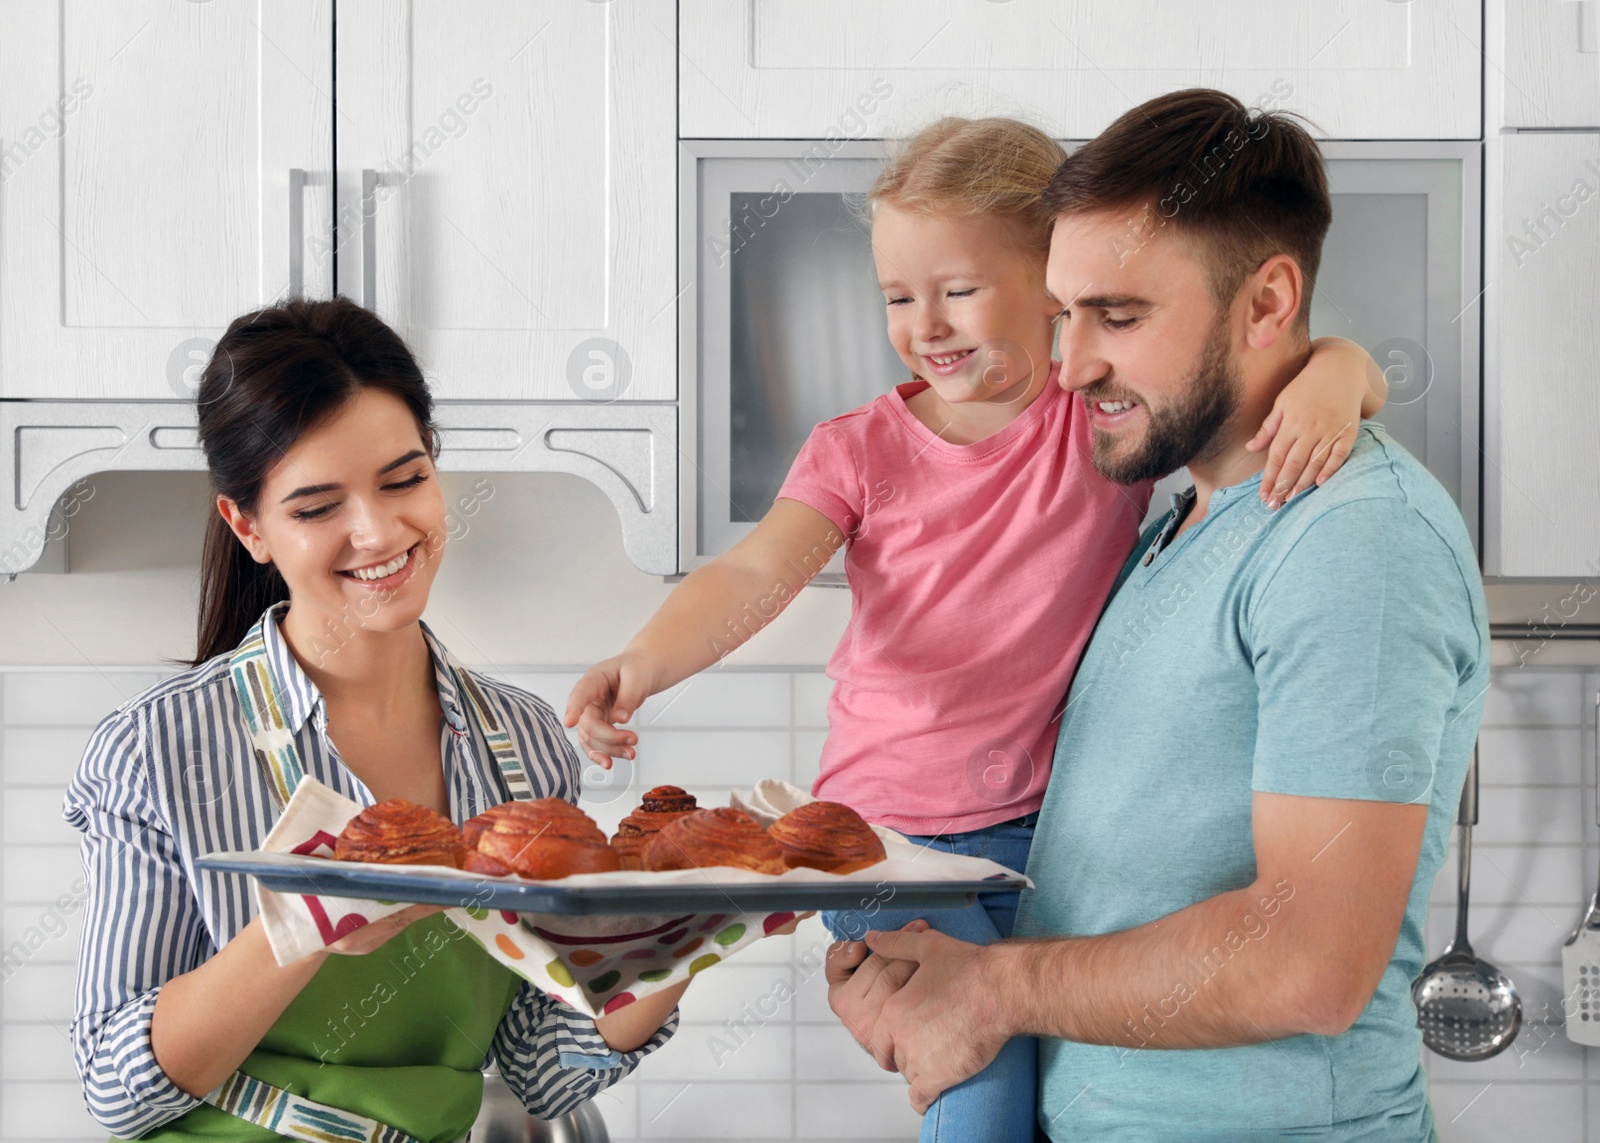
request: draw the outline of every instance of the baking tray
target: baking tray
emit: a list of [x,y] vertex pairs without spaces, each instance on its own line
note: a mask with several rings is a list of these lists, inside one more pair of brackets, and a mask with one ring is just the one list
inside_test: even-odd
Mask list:
[[[304,855],[255,852],[221,852],[197,858],[196,865],[209,871],[250,874],[268,889],[283,893],[455,906],[473,906],[514,912],[556,915],[642,915],[672,912],[727,913],[782,909],[803,910],[860,908],[876,898],[897,908],[935,909],[958,908],[974,903],[977,892],[1017,892],[1029,884],[1023,877],[998,877],[985,880],[885,881],[850,879],[717,883],[714,870],[706,870],[706,879],[657,885],[592,883],[567,887],[564,882],[514,881],[443,869],[429,873],[405,872],[392,865],[351,863]],[[586,875],[586,882],[614,875]]]

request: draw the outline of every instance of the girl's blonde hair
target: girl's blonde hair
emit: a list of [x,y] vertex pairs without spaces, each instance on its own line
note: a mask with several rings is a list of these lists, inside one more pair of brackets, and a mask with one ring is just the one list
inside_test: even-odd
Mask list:
[[1067,154],[1062,147],[1038,128],[1014,119],[997,117],[970,119],[947,116],[892,146],[886,163],[866,196],[869,219],[883,203],[913,213],[998,216],[1011,223],[1022,249],[1043,259],[1048,255],[1052,218],[1039,210],[1040,195]]

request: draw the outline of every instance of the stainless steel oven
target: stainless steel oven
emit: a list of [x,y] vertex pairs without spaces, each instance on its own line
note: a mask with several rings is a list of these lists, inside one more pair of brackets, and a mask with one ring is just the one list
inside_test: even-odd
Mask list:
[[[688,140],[680,142],[680,348],[682,473],[680,550],[685,571],[727,549],[764,515],[802,443],[815,423],[863,404],[905,378],[905,368],[888,344],[867,231],[856,208],[880,165],[881,145],[875,142]],[[1390,402],[1378,419],[1452,492],[1477,543],[1479,496],[1481,143],[1417,142],[1324,142],[1334,211],[1312,304],[1312,335],[1339,334],[1363,344],[1384,367],[1390,383]],[[1165,490],[1188,486],[1181,470],[1158,487],[1151,512],[1165,510]],[[836,557],[824,580],[838,581],[843,557]]]

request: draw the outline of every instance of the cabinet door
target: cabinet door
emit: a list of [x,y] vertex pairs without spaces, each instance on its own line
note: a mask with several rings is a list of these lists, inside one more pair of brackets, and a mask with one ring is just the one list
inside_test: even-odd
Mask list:
[[0,3],[0,318],[0,398],[170,399],[190,396],[216,337],[236,315],[287,294],[294,260],[306,293],[325,293],[330,287],[331,0],[218,0],[200,5],[182,0],[65,0],[56,4],[12,0]]
[[1062,139],[1092,137],[1127,109],[1161,92],[1202,85],[1226,89],[1248,104],[1269,104],[1307,114],[1326,138],[1480,138],[1480,7],[1477,0],[1383,3],[1372,0],[1019,0],[1002,4],[952,0],[697,0],[681,7],[681,132],[684,137],[856,138],[903,134],[942,115],[1024,114]]
[[437,396],[448,399],[669,400],[675,397],[676,235],[675,25],[673,0],[585,3],[568,0],[340,0],[338,24],[339,291],[365,302],[402,330],[429,370]]
[[1594,576],[1600,571],[1597,523],[1600,519],[1600,409],[1600,168],[1600,133],[1507,135],[1489,139],[1485,331],[1485,573],[1509,577]]
[[1504,58],[1503,67],[1488,69],[1491,104],[1498,93],[1504,126],[1534,128],[1567,127],[1600,128],[1600,0],[1491,0],[1489,60]]

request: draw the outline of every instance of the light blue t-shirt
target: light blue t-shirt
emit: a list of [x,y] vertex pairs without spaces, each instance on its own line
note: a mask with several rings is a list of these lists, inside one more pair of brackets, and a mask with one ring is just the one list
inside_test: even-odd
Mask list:
[[[1144,924],[1255,880],[1251,792],[1429,804],[1419,863],[1394,955],[1370,1004],[1347,1032],[1211,1050],[1128,1049],[1041,1039],[1040,1122],[1053,1139],[1085,1143],[1302,1138],[1424,1143],[1433,1131],[1410,984],[1424,962],[1423,928],[1431,883],[1443,860],[1488,686],[1487,613],[1477,563],[1460,513],[1437,481],[1378,425],[1366,421],[1341,473],[1272,514],[1258,501],[1259,476],[1213,493],[1207,517],[1162,547],[1191,498],[1147,529],[1123,571],[1073,683],[1027,872],[1038,887],[1021,897],[1017,935],[1100,935]],[[1292,885],[1280,887],[1195,969],[1195,989],[1268,936],[1276,912],[1295,908]],[[1146,1020],[1182,1019],[1180,998],[1153,995]]]

